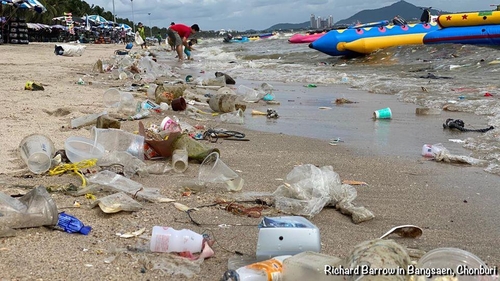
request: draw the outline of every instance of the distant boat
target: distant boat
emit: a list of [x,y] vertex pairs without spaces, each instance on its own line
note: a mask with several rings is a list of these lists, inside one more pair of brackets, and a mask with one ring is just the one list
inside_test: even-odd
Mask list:
[[223,39],[223,42],[228,43],[245,43],[250,41],[248,37],[244,36],[242,37],[235,37],[230,39],[227,37]]

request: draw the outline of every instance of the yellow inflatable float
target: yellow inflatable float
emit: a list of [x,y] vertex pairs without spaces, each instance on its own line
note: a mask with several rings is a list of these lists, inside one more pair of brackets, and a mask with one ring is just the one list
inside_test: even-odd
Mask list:
[[481,25],[491,25],[500,24],[500,11],[481,11],[477,12],[472,12],[449,14],[443,14],[438,16],[437,21],[438,25],[442,28],[449,27],[478,26]]

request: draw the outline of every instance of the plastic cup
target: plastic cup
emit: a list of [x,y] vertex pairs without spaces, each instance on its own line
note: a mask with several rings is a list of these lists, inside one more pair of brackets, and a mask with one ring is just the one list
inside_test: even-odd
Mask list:
[[200,166],[198,178],[200,184],[209,183],[226,183],[228,190],[234,191],[238,191],[242,189],[244,182],[244,180],[224,163],[219,157],[219,152],[212,152],[205,158]]
[[104,92],[103,97],[103,102],[106,107],[111,108],[117,108],[121,111],[128,111],[135,112],[136,108],[136,105],[134,97],[131,93],[126,92],[122,92],[115,88],[110,88]]
[[183,173],[188,167],[188,154],[186,149],[177,149],[173,151],[172,158],[172,166],[175,172],[179,173]]
[[55,148],[53,143],[51,139],[46,136],[39,134],[33,134],[24,138],[21,142],[19,146],[19,151],[21,159],[26,163],[30,171],[36,174],[41,174],[49,170],[51,166],[51,161],[55,153]]
[[172,100],[171,104],[172,110],[177,111],[182,111],[186,109],[187,107],[187,105],[185,99],[182,97]]
[[374,111],[373,115],[375,119],[391,119],[392,117],[392,112],[390,108],[384,108],[382,109],[381,109]]

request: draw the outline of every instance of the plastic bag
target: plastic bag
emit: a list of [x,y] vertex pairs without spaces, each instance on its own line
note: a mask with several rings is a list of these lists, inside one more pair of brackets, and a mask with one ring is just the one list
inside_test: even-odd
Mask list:
[[287,176],[284,184],[280,185],[277,190],[272,194],[275,196],[275,208],[283,212],[298,215],[302,215],[312,217],[320,212],[327,205],[334,206],[344,214],[351,215],[354,222],[357,223],[374,218],[374,216],[371,212],[363,207],[355,207],[351,202],[356,198],[357,194],[355,187],[342,183],[338,174],[334,172],[332,166],[324,166],[319,168],[311,164],[296,166]]
[[86,46],[84,45],[75,45],[63,44],[61,45],[55,45],[55,54],[58,55],[73,57],[76,56],[81,56],[85,50]]
[[151,202],[172,202],[176,200],[165,197],[160,194],[158,189],[144,187],[143,185],[139,183],[127,178],[110,171],[102,171],[88,178],[88,182],[106,186],[115,190],[122,191],[132,196],[142,198]]
[[123,192],[119,192],[111,195],[100,198],[92,203],[92,208],[99,206],[101,210],[105,213],[116,213],[122,211],[137,211],[141,209],[142,205],[138,202],[134,200]]

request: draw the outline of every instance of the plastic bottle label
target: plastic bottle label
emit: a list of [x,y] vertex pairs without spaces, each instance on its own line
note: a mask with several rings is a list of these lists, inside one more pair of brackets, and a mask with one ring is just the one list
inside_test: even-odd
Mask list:
[[247,268],[252,269],[258,271],[265,272],[267,276],[268,281],[274,281],[278,280],[281,275],[282,271],[282,264],[283,263],[278,260],[274,259],[269,259],[271,260],[268,260],[257,263],[252,264],[247,266]]

